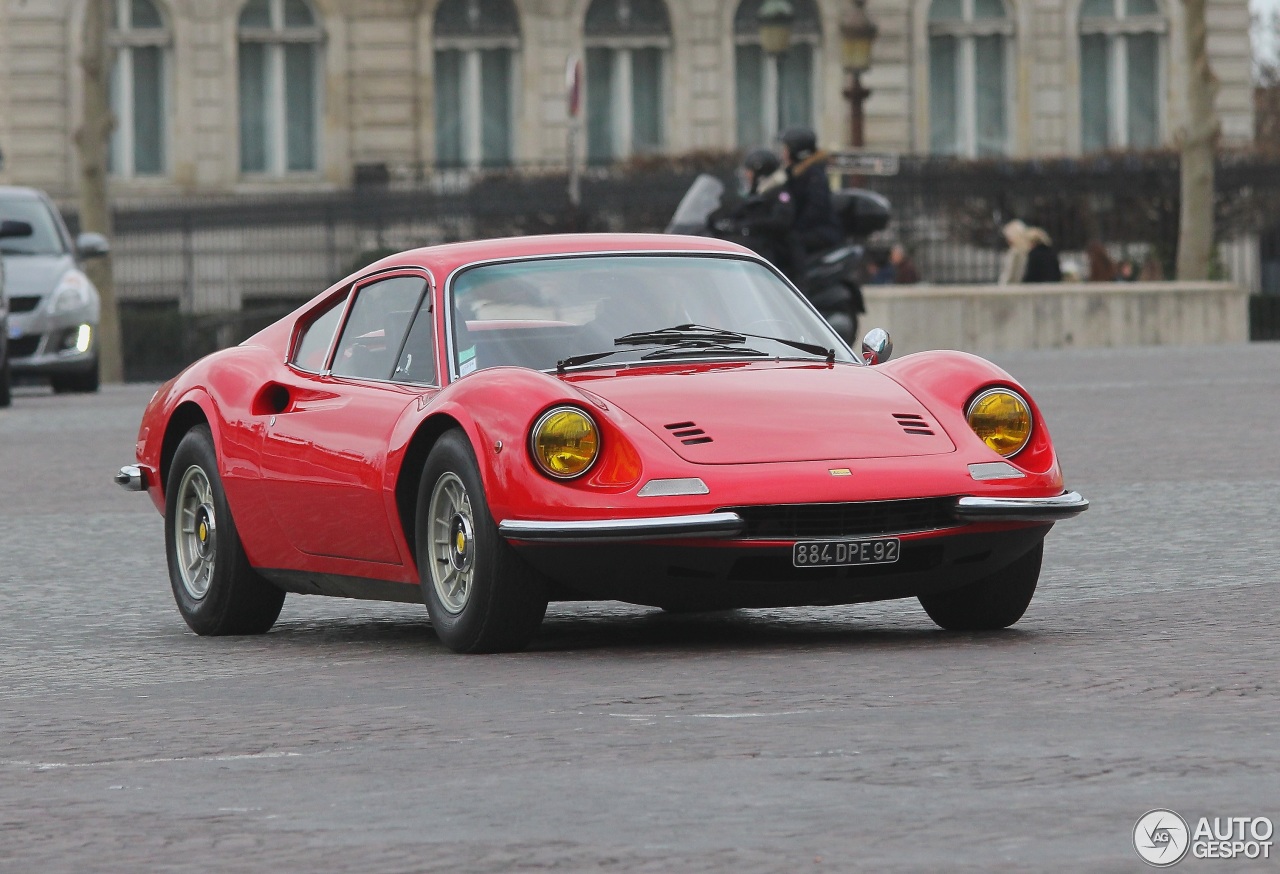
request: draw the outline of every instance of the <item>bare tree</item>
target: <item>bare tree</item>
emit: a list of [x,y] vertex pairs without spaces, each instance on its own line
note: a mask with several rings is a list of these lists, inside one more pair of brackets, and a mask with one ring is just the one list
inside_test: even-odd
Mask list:
[[[87,0],[84,16],[82,69],[83,77],[83,122],[76,136],[80,169],[79,214],[81,230],[100,233],[111,239],[112,227],[108,187],[108,146],[114,124],[109,95],[109,79],[113,58],[107,35],[115,4],[113,0]],[[109,254],[86,263],[86,273],[99,291],[101,303],[98,343],[101,379],[108,384],[123,381],[123,365],[119,319],[114,285],[112,256]]]
[[1186,91],[1188,116],[1180,137],[1181,163],[1181,200],[1176,275],[1183,280],[1207,279],[1214,240],[1214,191],[1215,155],[1221,129],[1214,105],[1219,86],[1217,79],[1210,68],[1207,51],[1206,0],[1182,0],[1185,14],[1185,53],[1187,61]]

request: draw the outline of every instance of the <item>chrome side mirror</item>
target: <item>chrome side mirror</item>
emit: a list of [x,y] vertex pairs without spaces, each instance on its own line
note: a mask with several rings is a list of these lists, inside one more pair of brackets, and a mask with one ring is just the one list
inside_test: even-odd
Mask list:
[[869,365],[881,364],[887,362],[892,355],[893,345],[890,335],[884,329],[874,328],[865,335],[862,344],[862,356],[865,363]]
[[79,258],[85,260],[105,256],[110,252],[110,245],[105,237],[101,234],[90,232],[85,232],[78,235],[76,239],[76,247]]

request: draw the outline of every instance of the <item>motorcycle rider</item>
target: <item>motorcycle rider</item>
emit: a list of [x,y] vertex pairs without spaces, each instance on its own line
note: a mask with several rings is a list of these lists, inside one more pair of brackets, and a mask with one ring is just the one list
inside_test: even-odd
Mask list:
[[809,254],[837,246],[842,242],[843,232],[833,206],[826,165],[829,154],[817,148],[816,135],[810,128],[794,127],[783,131],[779,137],[782,147],[782,159],[786,178],[785,187],[794,208],[795,215],[790,232],[791,257],[801,265]]
[[754,149],[746,155],[740,172],[744,181],[744,195],[741,199],[724,204],[708,216],[707,225],[717,236],[732,239],[752,249],[790,276],[792,272],[792,246],[789,235],[795,219],[795,209],[779,159],[770,149]]

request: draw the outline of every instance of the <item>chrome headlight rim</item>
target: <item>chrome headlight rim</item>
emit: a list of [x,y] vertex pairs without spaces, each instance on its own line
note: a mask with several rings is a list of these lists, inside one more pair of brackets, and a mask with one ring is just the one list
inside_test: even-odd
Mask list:
[[[1013,458],[1025,450],[1030,443],[1036,428],[1036,421],[1032,406],[1024,394],[1008,386],[995,386],[979,392],[966,406],[964,413],[966,423],[972,431],[971,415],[973,411],[983,400],[994,395],[1003,394],[1008,395],[1018,400],[1025,408],[1027,412],[1028,424],[1026,436],[1016,450],[1006,454],[1001,453],[988,445],[996,454],[1005,459]],[[984,439],[982,444],[987,445]]]
[[[564,482],[580,478],[592,470],[602,454],[602,446],[603,440],[599,424],[589,412],[581,407],[571,404],[562,404],[547,409],[535,421],[529,432],[528,451],[539,471],[554,480]],[[538,437],[541,430],[548,420],[555,415],[568,412],[580,415],[588,421],[596,435],[597,448],[589,463],[580,471],[569,474],[559,473],[548,468],[543,462],[537,448]]]

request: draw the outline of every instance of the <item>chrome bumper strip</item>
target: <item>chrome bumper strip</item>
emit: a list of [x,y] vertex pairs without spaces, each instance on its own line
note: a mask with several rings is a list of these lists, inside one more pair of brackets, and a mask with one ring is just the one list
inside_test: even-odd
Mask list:
[[742,532],[743,520],[736,512],[717,512],[708,514],[677,516],[583,521],[541,521],[505,520],[499,524],[499,534],[508,539],[533,542],[591,542],[598,543],[636,540],[705,537],[732,537]]
[[1025,498],[959,497],[954,513],[957,518],[966,521],[1057,521],[1075,516],[1088,508],[1090,502],[1077,492],[1069,492],[1053,497]]
[[146,490],[145,476],[141,468],[136,465],[127,465],[120,468],[119,472],[114,477],[115,483],[128,491],[136,492]]

